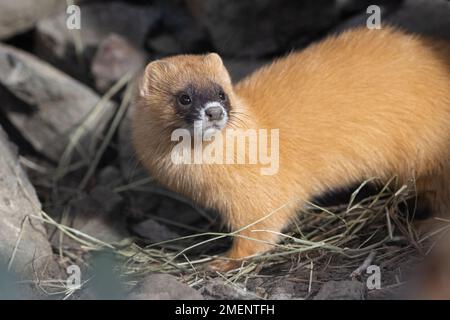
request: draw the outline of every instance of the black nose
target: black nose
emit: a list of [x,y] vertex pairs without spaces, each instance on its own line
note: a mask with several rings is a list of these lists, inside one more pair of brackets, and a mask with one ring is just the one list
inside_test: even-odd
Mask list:
[[221,120],[224,116],[223,108],[218,106],[211,106],[205,110],[205,113],[209,120],[213,121],[216,120]]

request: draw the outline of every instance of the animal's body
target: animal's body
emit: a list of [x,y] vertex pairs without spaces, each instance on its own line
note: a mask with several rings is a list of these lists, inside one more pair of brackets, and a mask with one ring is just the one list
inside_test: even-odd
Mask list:
[[[278,238],[277,234],[296,216],[299,208],[314,197],[330,190],[348,186],[375,177],[387,180],[396,175],[403,184],[415,180],[418,193],[435,215],[444,215],[450,212],[450,48],[442,42],[423,38],[387,28],[380,30],[358,29],[328,38],[299,52],[292,53],[258,70],[234,86],[220,58],[216,53],[202,56],[184,55],[151,62],[144,73],[133,121],[133,138],[138,156],[153,175],[165,186],[190,198],[200,205],[217,209],[233,230],[241,230],[234,239],[228,258],[238,260],[271,248]],[[208,128],[212,126],[221,133],[227,128],[279,129],[279,171],[273,175],[261,175],[260,165],[220,164],[174,164],[171,158],[172,147],[171,132],[179,127],[190,128],[194,119],[201,121]],[[221,106],[223,114],[205,115],[205,105]],[[215,264],[225,270],[230,267],[229,262]]]

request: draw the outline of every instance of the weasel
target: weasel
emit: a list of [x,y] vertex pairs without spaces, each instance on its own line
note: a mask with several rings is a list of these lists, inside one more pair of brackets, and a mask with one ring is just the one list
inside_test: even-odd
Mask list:
[[[316,195],[375,177],[386,180],[396,175],[405,185],[415,180],[418,193],[436,215],[446,215],[450,209],[450,48],[442,42],[404,33],[393,28],[374,30],[360,28],[329,37],[298,52],[294,52],[263,67],[234,85],[218,53],[173,56],[149,63],[140,82],[132,124],[132,134],[137,156],[162,185],[191,199],[202,206],[217,209],[232,230],[237,231],[226,259],[214,261],[210,266],[222,270],[230,270],[239,260],[271,249],[278,239],[278,235],[296,215],[299,209]],[[173,131],[182,127],[191,131],[198,122],[204,130],[211,130],[224,136],[225,129],[279,129],[279,170],[273,175],[260,174],[261,164],[175,164],[171,155],[176,144],[171,138]]]

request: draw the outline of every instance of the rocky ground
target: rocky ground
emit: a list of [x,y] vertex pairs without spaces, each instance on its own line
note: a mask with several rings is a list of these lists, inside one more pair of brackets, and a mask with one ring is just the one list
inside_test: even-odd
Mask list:
[[[221,54],[234,80],[238,80],[259,66],[293,49],[300,49],[327,35],[364,24],[367,16],[364,10],[374,1],[296,1],[292,0],[272,1],[181,0],[159,1],[81,1],[82,30],[69,30],[66,26],[66,2],[58,0],[17,0],[0,3],[0,260],[0,285],[9,289],[0,291],[0,297],[73,299],[96,298],[175,299],[379,299],[394,297],[404,289],[403,283],[410,266],[420,257],[421,251],[412,238],[394,235],[386,225],[385,213],[366,224],[356,220],[353,213],[342,216],[359,229],[349,239],[324,242],[325,234],[338,235],[340,219],[319,212],[316,217],[300,219],[309,235],[303,244],[286,241],[292,252],[276,252],[243,266],[239,271],[226,275],[205,272],[204,262],[227,248],[228,241],[199,243],[211,236],[203,233],[223,231],[216,213],[197,208],[188,201],[156,185],[136,161],[130,141],[129,123],[130,95],[134,75],[150,60],[179,53],[198,53],[214,51]],[[443,0],[378,1],[382,9],[382,22],[400,26],[410,31],[450,39],[450,3]],[[382,290],[368,290],[365,259],[383,269]],[[68,268],[71,264],[81,267],[82,285],[79,289],[68,285]],[[390,195],[383,194],[376,208],[394,210]],[[193,239],[185,236],[203,234]]]

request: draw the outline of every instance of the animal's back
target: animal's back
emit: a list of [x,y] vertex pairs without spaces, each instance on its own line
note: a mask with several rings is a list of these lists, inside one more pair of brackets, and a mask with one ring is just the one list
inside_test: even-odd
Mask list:
[[[300,52],[291,54],[258,71],[237,85],[235,92],[246,101],[251,101],[251,111],[260,121],[260,125],[269,128],[280,128],[280,174],[283,169],[291,173],[291,181],[308,178],[317,190],[332,186],[352,183],[366,175],[378,175],[382,177],[397,174],[401,176],[413,171],[419,175],[432,174],[436,168],[450,161],[450,48],[443,43],[387,28],[383,30],[358,29],[327,39]],[[303,175],[292,176],[297,171]]]

